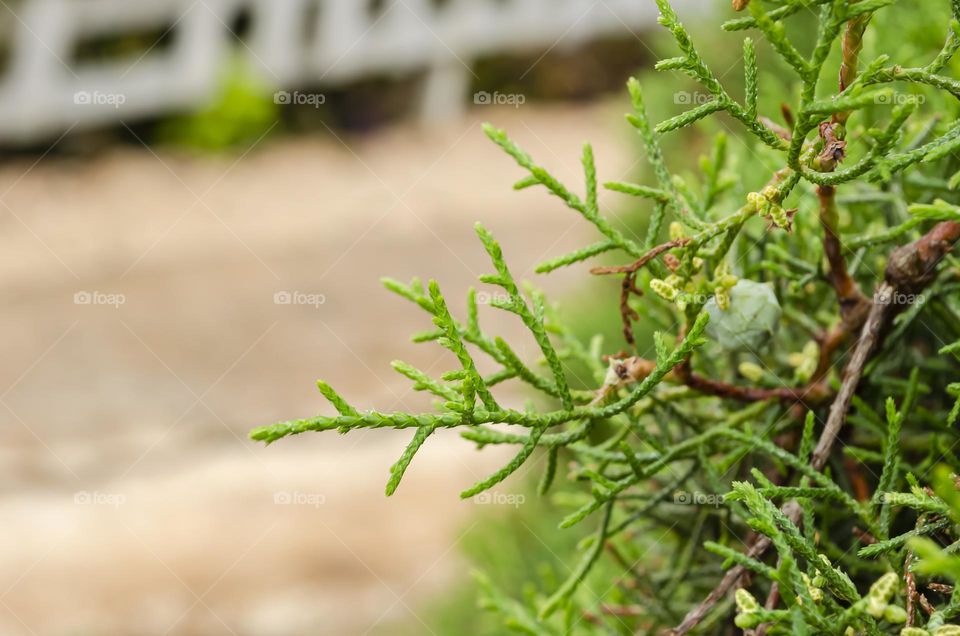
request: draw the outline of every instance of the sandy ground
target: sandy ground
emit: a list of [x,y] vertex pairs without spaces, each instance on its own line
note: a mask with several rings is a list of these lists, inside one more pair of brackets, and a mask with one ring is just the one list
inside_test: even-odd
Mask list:
[[[308,435],[263,449],[245,438],[251,426],[330,410],[311,383],[322,376],[361,408],[426,410],[430,404],[388,367],[398,357],[436,374],[453,367],[453,361],[434,345],[412,345],[406,336],[430,326],[425,314],[382,290],[378,277],[436,276],[460,315],[466,288],[489,267],[471,226],[479,218],[499,237],[518,276],[533,277],[533,264],[596,239],[591,227],[542,191],[511,192],[520,170],[483,136],[478,123],[486,118],[506,127],[521,144],[570,184],[580,184],[580,144],[593,140],[603,179],[622,179],[634,162],[620,102],[581,107],[478,109],[463,120],[427,131],[406,125],[362,138],[268,138],[241,157],[194,158],[159,149],[120,148],[93,159],[22,161],[0,167],[0,330],[0,612],[1,634],[371,634],[395,621],[417,621],[420,604],[464,576],[456,544],[474,525],[478,506],[457,500],[458,490],[496,469],[506,456],[492,448],[479,453],[451,434],[429,440],[394,498],[382,496],[388,469],[410,437],[408,432]],[[483,317],[497,334],[521,334],[511,318],[486,309]],[[537,280],[561,297],[578,278],[575,271]],[[277,304],[277,293],[322,300],[322,304]]]

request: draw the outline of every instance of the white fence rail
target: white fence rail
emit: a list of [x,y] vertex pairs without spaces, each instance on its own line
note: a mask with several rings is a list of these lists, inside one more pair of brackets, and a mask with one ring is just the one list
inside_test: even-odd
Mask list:
[[[10,6],[15,15],[8,68],[0,76],[0,142],[23,142],[56,135],[69,128],[93,127],[192,108],[206,103],[216,92],[217,80],[231,54],[239,51],[274,89],[331,86],[373,74],[428,70],[420,109],[424,116],[448,115],[462,109],[470,79],[470,62],[484,54],[515,50],[541,51],[572,45],[603,35],[636,33],[654,23],[657,13],[653,0],[386,0],[375,4],[369,0],[24,0]],[[75,57],[80,44],[98,38],[168,29],[165,44],[128,59],[88,62]],[[249,16],[249,30],[241,44],[229,26],[241,12]]]

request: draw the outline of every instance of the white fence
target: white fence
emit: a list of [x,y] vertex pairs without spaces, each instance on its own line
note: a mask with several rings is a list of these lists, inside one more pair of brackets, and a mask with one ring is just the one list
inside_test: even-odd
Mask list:
[[[13,142],[36,140],[73,128],[92,127],[193,108],[210,100],[217,88],[217,80],[231,54],[239,51],[274,89],[331,86],[368,75],[428,69],[420,111],[425,118],[456,113],[463,106],[471,79],[470,62],[484,54],[515,50],[542,51],[575,45],[596,36],[639,32],[653,24],[658,14],[653,0],[384,0],[378,3],[367,0],[22,0],[18,5],[8,0],[13,15],[9,65],[0,77],[0,141]],[[128,59],[88,62],[75,58],[80,44],[94,39],[153,30],[167,30],[166,43]],[[242,43],[229,27],[241,12],[249,16],[249,30]]]

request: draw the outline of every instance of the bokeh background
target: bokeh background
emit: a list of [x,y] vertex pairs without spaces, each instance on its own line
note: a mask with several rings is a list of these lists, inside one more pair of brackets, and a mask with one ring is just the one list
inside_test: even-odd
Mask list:
[[[383,410],[423,410],[431,405],[388,365],[398,357],[436,375],[451,363],[437,346],[410,344],[408,335],[430,327],[425,313],[380,288],[380,276],[437,278],[450,298],[461,298],[489,265],[471,229],[479,219],[500,239],[517,276],[536,280],[584,330],[616,333],[616,283],[586,280],[582,270],[537,277],[534,264],[595,240],[590,227],[540,191],[511,191],[520,171],[479,130],[484,120],[501,127],[567,184],[581,183],[580,146],[593,142],[602,180],[626,180],[640,172],[639,146],[620,115],[629,108],[622,87],[629,74],[649,73],[661,43],[653,0],[254,1],[0,0],[0,406],[0,634],[498,634],[477,611],[471,570],[480,567],[518,592],[526,573],[548,563],[563,573],[575,537],[555,537],[555,513],[530,498],[523,477],[513,477],[488,504],[459,501],[457,492],[496,469],[506,457],[499,449],[477,451],[454,435],[437,434],[420,452],[395,497],[382,496],[387,474],[409,436],[384,431],[304,436],[264,448],[246,439],[249,428],[328,409],[312,381],[325,378],[353,403]],[[652,86],[654,114],[667,117],[688,108],[699,95],[674,77]],[[536,351],[510,317],[484,307],[482,319],[531,359]],[[640,232],[645,212],[611,192],[600,201],[626,230]],[[706,15],[704,2],[678,0],[680,16],[695,22]],[[718,68],[737,69],[738,45],[718,50]],[[684,155],[695,161],[702,139],[683,140]],[[518,390],[504,400],[520,407],[526,396]],[[537,474],[541,459],[520,472]]]

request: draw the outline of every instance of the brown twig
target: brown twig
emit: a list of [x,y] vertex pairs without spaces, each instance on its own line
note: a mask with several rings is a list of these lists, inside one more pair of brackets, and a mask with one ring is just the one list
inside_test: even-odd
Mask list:
[[[872,14],[867,12],[847,22],[846,28],[841,45],[841,51],[842,59],[839,71],[839,92],[843,92],[856,78],[859,61],[859,55],[862,48],[863,35]],[[836,113],[833,119],[836,123],[845,124],[851,113],[845,111]]]
[[[818,404],[830,396],[830,391],[820,379],[825,374],[816,374],[811,382],[801,387],[786,387],[772,388],[735,385],[711,379],[691,371],[689,358],[680,364],[668,375],[667,379],[681,383],[703,394],[749,402],[776,400],[789,404]],[[615,385],[604,385],[598,392],[598,396],[606,396],[610,390],[623,383],[640,381],[652,372],[656,365],[654,361],[637,356],[610,356],[608,360],[616,360],[617,364],[613,368],[620,382]]]
[[624,338],[630,346],[635,346],[635,339],[633,331],[633,322],[639,319],[639,314],[628,304],[632,293],[640,297],[644,292],[636,286],[636,276],[638,271],[652,260],[671,249],[685,245],[691,239],[683,238],[670,241],[656,246],[632,263],[621,266],[604,266],[591,268],[590,272],[595,275],[624,274],[621,289],[619,306]]
[[871,496],[870,488],[864,475],[861,468],[861,463],[856,459],[852,457],[847,457],[844,461],[843,466],[853,490],[855,499],[860,502],[864,502],[870,500]]
[[872,545],[878,543],[878,540],[871,533],[856,526],[851,529],[853,534],[862,545]]
[[844,325],[850,328],[863,323],[864,316],[869,309],[869,302],[860,289],[858,284],[850,275],[847,268],[842,245],[836,229],[838,218],[835,199],[835,189],[831,186],[818,186],[817,193],[820,204],[820,221],[824,232],[823,241],[823,249],[829,265],[828,280],[834,289],[840,304],[841,315]]
[[825,381],[831,366],[832,355],[847,337],[847,330],[842,324],[816,338],[820,344],[820,350],[817,367],[806,385],[794,388],[790,387],[769,388],[757,387],[742,387],[704,377],[691,371],[688,359],[676,369],[675,376],[680,377],[689,386],[705,394],[748,402],[771,400],[776,400],[789,404],[817,404],[828,398],[832,393]]
[[654,247],[635,261],[629,264],[621,266],[600,266],[591,268],[590,273],[596,275],[600,275],[622,273],[632,273],[636,272],[659,255],[671,249],[685,245],[691,240],[688,238],[682,238],[669,241]]
[[647,613],[646,609],[640,606],[634,605],[630,606],[622,605],[601,604],[600,609],[601,613],[614,616],[625,617],[632,617],[645,616]]
[[792,140],[792,134],[789,129],[782,126],[765,116],[759,116],[758,120],[765,126],[781,138],[787,141]]
[[789,104],[781,101],[780,108],[781,116],[783,117],[784,121],[789,129],[793,129],[795,125],[795,118],[792,110]]
[[879,287],[874,297],[874,301],[862,330],[859,340],[845,369],[839,392],[831,405],[826,425],[812,454],[811,463],[819,471],[825,464],[836,438],[846,419],[846,415],[855,392],[858,386],[865,365],[879,340],[881,331],[890,317],[893,304],[887,301],[896,290],[890,283],[885,281]]
[[[776,608],[780,598],[778,582],[774,581],[771,585],[768,595],[764,604],[764,608],[768,610],[772,610]],[[758,626],[753,632],[754,636],[765,636],[770,625],[767,622]]]
[[947,595],[952,594],[954,588],[952,585],[935,582],[931,582],[926,584],[927,588],[938,593]]
[[640,296],[644,293],[636,286],[636,272],[632,272],[624,275],[621,285],[621,289],[619,307],[622,325],[622,332],[625,340],[629,346],[634,347],[636,342],[633,330],[633,322],[639,320],[639,314],[630,306],[629,301],[632,293]]
[[914,574],[910,569],[910,565],[913,558],[913,553],[908,551],[904,564],[904,578],[906,590],[906,609],[907,615],[906,626],[909,627],[915,623],[916,613],[915,603],[918,596]]
[[680,377],[687,386],[704,394],[747,402],[775,400],[790,404],[811,402],[816,404],[829,396],[829,390],[820,382],[812,382],[800,387],[780,387],[772,388],[735,385],[720,381],[711,379],[695,373],[684,367],[678,367],[677,371],[684,374]]

